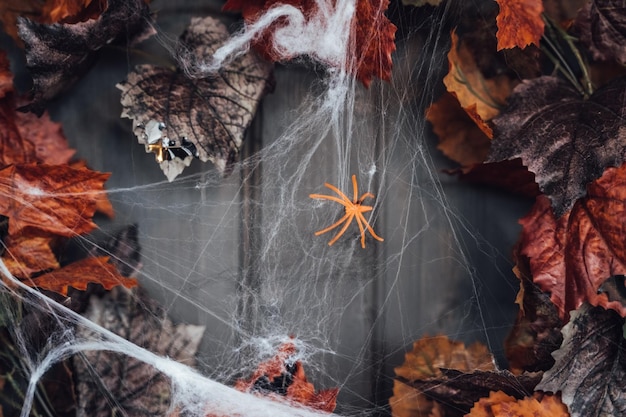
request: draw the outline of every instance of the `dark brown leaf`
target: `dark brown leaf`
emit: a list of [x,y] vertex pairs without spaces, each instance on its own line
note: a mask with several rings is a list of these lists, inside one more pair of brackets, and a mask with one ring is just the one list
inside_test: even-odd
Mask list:
[[23,19],[19,20],[19,34],[25,45],[28,70],[33,78],[33,102],[24,108],[39,114],[43,111],[45,103],[77,82],[93,65],[101,48],[110,43],[142,40],[153,33],[149,9],[144,0],[109,0],[108,8],[97,19],[71,24],[43,24]]
[[545,373],[537,389],[549,392],[561,392],[563,402],[568,405],[572,417],[589,417],[622,416],[626,415],[626,341],[623,333],[624,319],[613,311],[586,305],[579,310],[571,314],[571,320],[563,329],[564,341],[559,350],[553,354],[556,361],[554,367]]
[[584,6],[576,20],[575,25],[577,26],[581,42],[587,46],[592,53],[595,59],[602,60],[616,60],[622,64],[626,64],[626,3],[621,0],[593,0]]
[[516,376],[507,371],[476,371],[468,373],[450,369],[441,369],[443,377],[424,380],[409,381],[403,378],[398,378],[399,382],[407,384],[432,399],[444,406],[446,417],[462,416],[470,411],[476,401],[483,397],[487,397],[491,391],[501,391],[516,398],[523,398],[531,394],[541,378],[541,373]]
[[[151,366],[131,357],[107,351],[88,351],[73,358],[79,402],[76,417],[109,417],[113,415],[138,416],[165,416],[169,409],[171,392],[169,379]],[[190,365],[195,364],[194,356],[204,332],[204,327],[200,326],[180,324],[174,326],[159,304],[140,291],[135,293],[119,287],[100,298],[92,297],[91,303],[85,315],[91,321],[150,351]],[[77,330],[77,336],[91,339],[98,338],[99,334],[80,326]]]
[[540,188],[550,199],[556,214],[560,216],[572,207],[577,198],[584,196],[586,184],[601,176],[607,167],[622,165],[626,148],[626,77],[617,79],[598,90],[587,101],[567,83],[556,78],[544,76],[537,79],[528,80],[517,86],[508,101],[508,106],[493,122],[495,126],[489,161],[493,162],[521,157],[523,162],[535,176]]
[[[233,61],[217,73],[198,79],[190,79],[181,71],[172,72],[168,69],[145,65],[140,66],[128,75],[127,81],[119,84],[118,88],[122,90],[121,101],[124,108],[122,116],[133,119],[133,130],[139,142],[145,145],[147,152],[155,152],[157,160],[170,182],[190,163],[194,156],[203,161],[212,161],[220,172],[225,173],[236,160],[246,129],[251,122],[259,102],[270,86],[271,66],[249,52]],[[194,18],[186,31],[182,36],[179,48],[181,55],[186,49],[198,60],[208,58],[229,36],[226,27],[214,18]]]

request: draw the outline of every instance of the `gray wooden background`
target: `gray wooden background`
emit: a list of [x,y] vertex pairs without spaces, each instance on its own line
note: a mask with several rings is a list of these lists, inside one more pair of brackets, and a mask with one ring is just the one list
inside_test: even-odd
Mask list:
[[[392,83],[374,82],[368,90],[357,84],[355,108],[349,108],[352,134],[315,136],[326,126],[324,122],[286,137],[282,135],[309,107],[310,96],[322,91],[323,70],[300,65],[276,66],[276,91],[264,99],[247,136],[243,156],[262,155],[257,162],[239,167],[230,177],[218,181],[212,167],[195,161],[181,179],[168,184],[151,155],[133,137],[128,119],[120,119],[119,91],[115,87],[137,63],[146,63],[146,56],[107,48],[96,66],[73,90],[49,106],[54,119],[60,121],[78,157],[86,159],[92,168],[113,173],[107,185],[117,214],[114,220],[99,219],[103,230],[108,233],[125,224],[138,223],[143,255],[142,285],[166,305],[173,319],[207,326],[199,359],[205,373],[229,382],[254,366],[255,351],[267,337],[293,335],[303,342],[305,365],[310,378],[318,388],[340,386],[339,413],[385,406],[391,394],[393,368],[400,365],[412,342],[424,335],[441,333],[467,342],[485,341],[503,364],[502,342],[518,310],[513,302],[518,286],[511,272],[510,252],[520,230],[516,220],[526,213],[531,203],[500,192],[464,184],[440,172],[452,164],[439,154],[422,116],[425,104],[438,86],[437,75],[446,70],[444,34],[435,33],[432,39],[425,46],[423,37],[405,35],[399,40]],[[321,184],[331,182],[351,195],[350,174],[359,176],[360,192],[372,191],[376,196],[374,229],[386,240],[382,244],[368,237],[366,250],[361,249],[354,226],[330,249],[326,244],[333,234],[316,237],[312,233],[334,222],[343,213],[331,203],[313,202],[308,193],[330,193]],[[233,23],[237,17],[220,15],[221,1],[154,1],[162,41],[175,40],[192,16],[212,14]],[[161,56],[165,50],[153,39],[140,49]],[[312,122],[305,117],[298,126]]]

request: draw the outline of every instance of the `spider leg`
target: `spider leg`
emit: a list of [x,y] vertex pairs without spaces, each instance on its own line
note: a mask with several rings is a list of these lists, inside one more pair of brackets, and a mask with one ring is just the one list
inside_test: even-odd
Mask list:
[[366,198],[370,198],[374,199],[375,198],[374,194],[370,193],[371,192],[367,192],[363,194],[358,201],[358,202],[362,203]]
[[346,213],[347,218],[345,222],[345,224],[335,237],[327,244],[331,246],[344,234],[351,222],[353,217],[355,216],[355,213]]
[[353,174],[352,177],[353,190],[354,194],[354,199],[351,201],[355,204],[357,203],[358,189],[356,177],[357,176]]
[[342,192],[337,188],[331,184],[327,183],[323,184],[328,188],[335,192],[343,199],[347,202],[348,202],[352,204],[354,203]]
[[356,215],[362,220],[364,225],[374,238],[379,241],[384,241],[384,239],[377,235],[362,214],[363,213],[357,213]]
[[361,245],[364,250],[365,247],[365,230],[363,226],[361,218],[362,218],[362,216],[359,212],[357,215],[356,213],[356,221],[358,225],[360,231],[361,237]]
[[343,222],[350,216],[350,213],[346,213],[344,216],[335,223],[328,227],[319,231],[315,232],[315,236],[318,236],[327,232],[337,227]]
[[342,200],[336,197],[332,196],[317,194],[310,194],[309,197],[315,199],[322,199],[334,201],[347,207],[347,203],[353,204],[352,203],[348,201],[348,202]]

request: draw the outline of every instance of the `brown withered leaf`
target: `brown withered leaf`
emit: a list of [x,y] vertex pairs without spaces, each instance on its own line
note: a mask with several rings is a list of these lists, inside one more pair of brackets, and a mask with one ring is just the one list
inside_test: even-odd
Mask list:
[[94,64],[99,50],[107,44],[123,42],[124,43],[143,40],[154,32],[150,11],[144,0],[109,0],[107,9],[96,19],[75,23],[43,24],[19,18],[19,35],[25,44],[27,68],[33,79],[33,102],[22,108],[41,114],[46,103],[58,94],[74,85]]
[[[139,142],[145,145],[147,152],[154,152],[162,170],[171,182],[196,157],[203,161],[212,161],[221,173],[226,173],[236,160],[246,129],[251,122],[260,100],[270,87],[271,65],[262,61],[253,53],[249,52],[232,61],[218,72],[199,79],[190,79],[180,70],[174,72],[168,69],[147,65],[138,66],[118,88],[122,90],[121,101],[123,108],[122,116],[133,119],[133,130]],[[187,50],[198,60],[208,58],[229,36],[226,27],[215,18],[194,18],[182,37],[178,47],[181,54]]]
[[556,214],[560,216],[572,207],[577,198],[584,196],[587,183],[601,176],[608,166],[619,166],[624,160],[626,149],[626,77],[619,78],[597,90],[589,99],[585,99],[567,83],[554,77],[543,76],[539,78],[525,81],[516,87],[509,99],[507,108],[493,121],[495,128],[488,161],[492,162],[519,157],[534,175],[541,191],[549,197]]
[[605,293],[598,293],[599,288],[609,277],[626,273],[626,242],[623,237],[626,233],[626,164],[619,168],[609,168],[602,177],[588,186],[588,196],[577,201],[571,211],[556,220],[547,198],[540,196],[530,213],[519,221],[523,227],[520,243],[520,252],[529,258],[533,280],[545,291],[551,293],[551,300],[557,306],[560,317],[567,318],[569,311],[577,309],[584,301],[612,309],[626,316],[626,306],[619,301],[610,301]]
[[561,392],[562,400],[569,408],[572,417],[626,416],[626,388],[624,384],[626,380],[626,341],[623,334],[624,319],[613,311],[585,305],[571,314],[570,322],[563,328],[564,341],[560,349],[553,354],[556,361],[554,367],[545,373],[536,389],[548,392]]
[[13,76],[10,70],[10,62],[7,55],[6,51],[0,49],[0,99],[4,98],[7,93],[13,92]]
[[558,396],[537,393],[531,397],[527,397],[519,400],[500,391],[490,393],[489,397],[481,398],[474,406],[471,411],[466,417],[569,417],[567,406],[563,404]]
[[104,183],[110,175],[85,169],[74,169],[66,165],[13,165],[0,170],[0,193],[5,197],[0,200],[0,214],[9,217],[9,235],[14,236],[29,228],[61,236],[72,237],[92,230],[97,226],[91,221],[96,208],[96,202],[102,192]]
[[418,417],[424,415],[448,415],[441,404],[433,402],[431,398],[410,384],[415,381],[437,379],[442,377],[442,368],[452,368],[462,371],[470,372],[476,370],[494,370],[495,366],[493,358],[486,347],[478,342],[467,347],[461,342],[451,340],[445,336],[424,337],[414,342],[412,351],[406,353],[404,364],[394,369],[397,377],[394,381],[394,394],[389,400],[393,417]]
[[438,136],[439,140],[438,148],[449,158],[460,164],[464,168],[475,164],[482,163],[486,158],[489,152],[490,140],[463,109],[455,96],[450,93],[445,93],[428,108],[426,114],[426,119],[432,124],[434,133]]
[[20,234],[16,236],[4,239],[5,251],[2,258],[9,271],[15,276],[21,279],[25,279],[35,273],[51,269],[56,269],[60,267],[56,257],[52,250],[51,245],[53,237],[49,236],[30,236],[27,234]]
[[[15,112],[15,120],[17,128],[21,137],[34,145],[34,160],[44,164],[57,165],[69,163],[76,150],[70,148],[66,138],[62,130],[61,124],[51,120],[49,115],[46,111],[39,117],[31,113]],[[25,163],[28,161],[21,161],[18,163]]]
[[249,378],[241,379],[236,382],[235,387],[238,391],[256,393],[278,399],[283,398],[312,408],[330,413],[335,410],[338,388],[334,388],[317,391],[312,383],[308,382],[304,372],[303,364],[299,361],[293,359],[297,352],[297,348],[293,342],[285,342],[279,347],[275,356],[268,360],[259,364],[257,368]]
[[491,391],[501,391],[516,398],[523,398],[531,394],[541,378],[541,373],[515,375],[508,371],[483,371],[465,372],[449,369],[441,369],[442,377],[423,380],[408,381],[403,378],[398,378],[398,382],[405,383],[432,400],[436,401],[444,408],[446,417],[460,417],[468,413],[475,402],[484,397],[488,396]]
[[592,0],[583,7],[576,19],[575,24],[578,30],[581,42],[587,46],[596,60],[616,60],[623,65],[626,64],[626,3],[620,0]]
[[117,286],[123,286],[127,288],[132,288],[138,285],[137,280],[135,279],[123,277],[119,274],[115,266],[109,262],[109,257],[98,257],[86,258],[72,263],[59,269],[52,271],[29,280],[25,280],[24,283],[30,286],[51,291],[67,296],[69,287],[85,291],[89,283],[94,283],[102,285],[104,289],[109,290]]
[[[95,200],[96,208],[96,212],[97,212],[106,216],[109,218],[113,218],[115,214],[114,208],[106,193],[103,192],[93,193],[93,197]],[[82,160],[77,160],[70,163],[69,162],[69,166],[74,169],[88,169],[86,161]]]
[[544,371],[552,367],[554,360],[551,353],[560,347],[563,338],[560,331],[562,323],[555,306],[550,300],[549,295],[544,293],[533,283],[528,258],[516,253],[516,266],[513,270],[520,280],[520,290],[515,302],[519,305],[519,311],[513,328],[505,340],[504,344],[506,357],[509,363],[509,369],[516,374],[520,374],[526,371],[532,372],[539,371]]
[[[448,54],[449,70],[443,81],[448,91],[456,96],[461,105],[468,113],[472,118],[479,116],[482,122],[490,120],[496,116],[504,105],[513,87],[513,82],[507,75],[499,75],[489,79],[485,78],[477,64],[472,52],[453,30],[451,34],[452,41],[450,50]],[[483,128],[480,122],[479,127]]]
[[531,44],[539,46],[539,42],[543,34],[545,25],[542,17],[543,9],[542,0],[496,0],[500,8],[500,11],[496,19],[498,30],[497,34],[498,42],[497,50],[512,48],[517,47],[523,48]]
[[[87,351],[73,357],[78,397],[77,417],[108,417],[119,414],[127,416],[165,416],[170,406],[171,388],[169,378],[149,365],[134,358],[108,351]],[[101,298],[93,296],[85,315],[91,321],[115,333],[134,344],[157,354],[192,366],[195,362],[195,355],[204,332],[204,327],[184,324],[174,325],[160,305],[141,290],[134,292],[118,286]],[[76,329],[77,336],[93,340],[101,335],[81,326]]]

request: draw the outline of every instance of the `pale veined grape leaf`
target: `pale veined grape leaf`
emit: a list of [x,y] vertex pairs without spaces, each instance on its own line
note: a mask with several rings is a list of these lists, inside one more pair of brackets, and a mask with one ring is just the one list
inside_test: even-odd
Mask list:
[[518,158],[533,172],[542,192],[550,198],[555,214],[559,217],[573,206],[574,202],[585,194],[585,186],[593,180],[600,177],[607,167],[622,165],[626,151],[626,77],[619,78],[599,89],[589,99],[585,99],[567,83],[554,77],[545,76],[531,80],[527,80],[515,88],[506,108],[493,122],[495,126],[489,162]]
[[152,20],[148,6],[144,0],[109,0],[107,8],[98,19],[70,24],[42,24],[22,18],[19,19],[19,35],[25,44],[27,67],[33,79],[33,101],[25,109],[38,113],[42,112],[46,102],[76,83],[94,64],[99,50],[107,44],[119,42],[138,42],[153,34]]
[[581,10],[575,22],[579,30],[581,42],[585,44],[592,53],[595,59],[602,60],[607,60],[614,59],[622,64],[626,64],[626,3],[622,0],[593,0],[586,4]]
[[572,417],[591,417],[622,416],[626,415],[626,343],[623,333],[624,319],[611,310],[586,305],[571,313],[571,320],[563,329],[564,340],[560,349],[553,353],[556,363],[550,370],[545,373],[541,382],[537,385],[537,389],[549,392],[561,392],[563,402],[568,405]]
[[[253,118],[260,100],[271,87],[271,64],[264,62],[253,53],[249,52],[228,63],[216,73],[200,78],[191,79],[181,70],[173,71],[169,69],[148,65],[139,66],[128,75],[128,80],[117,85],[122,90],[121,101],[123,108],[122,117],[133,118],[133,130],[139,142],[145,145],[147,152],[154,152],[162,170],[171,182],[196,157],[203,161],[212,161],[221,173],[226,173],[236,160],[246,130]],[[178,48],[179,55],[191,56],[196,61],[208,60],[218,47],[228,39],[229,34],[225,26],[215,18],[193,18],[191,24],[182,36]]]
[[[170,407],[171,391],[169,379],[151,366],[134,358],[108,351],[87,351],[73,358],[78,402],[77,417],[109,417],[113,415],[136,416],[165,416]],[[100,298],[92,296],[87,310],[84,315],[93,322],[150,351],[190,365],[194,364],[194,357],[204,332],[204,327],[184,324],[173,325],[161,306],[142,292],[133,292],[118,287]],[[78,327],[76,331],[78,337],[98,338],[98,334],[84,327]]]

